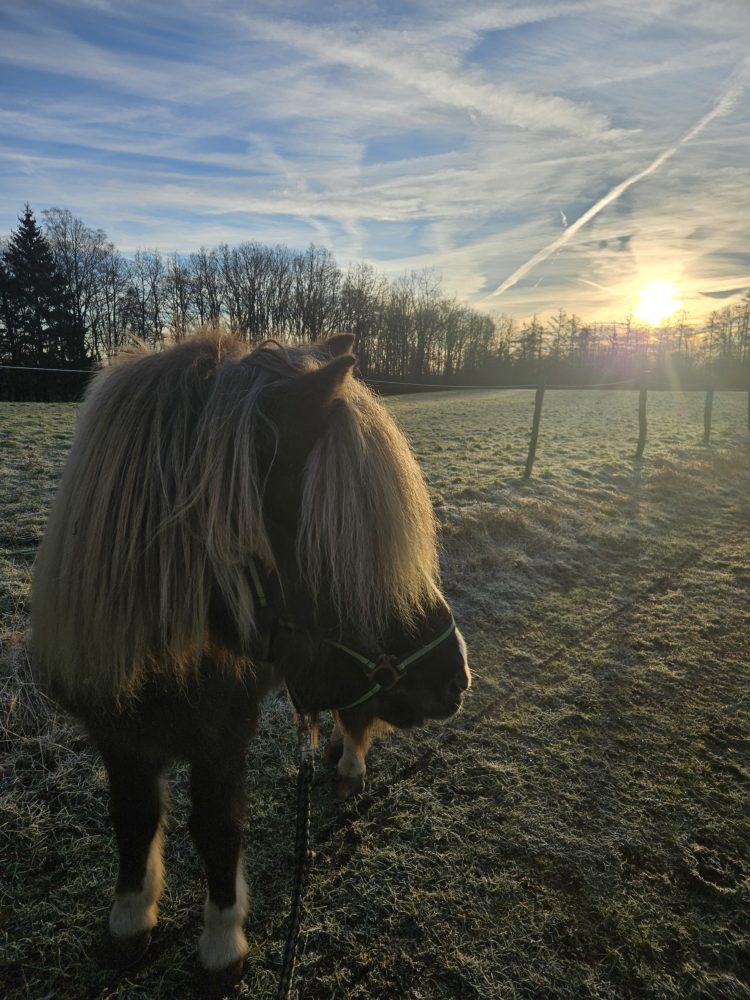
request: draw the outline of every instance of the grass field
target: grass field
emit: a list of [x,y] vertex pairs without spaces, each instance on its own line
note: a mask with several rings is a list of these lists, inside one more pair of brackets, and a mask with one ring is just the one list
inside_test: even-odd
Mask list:
[[[647,457],[635,466],[636,397],[633,393],[548,392],[534,479],[521,481],[534,394],[515,391],[404,396],[388,401],[423,463],[440,520],[444,584],[469,645],[476,682],[462,714],[451,722],[387,737],[371,751],[369,790],[355,802],[337,803],[330,772],[320,764],[314,795],[313,834],[316,857],[308,895],[298,993],[307,1000],[503,1000],[513,998],[750,998],[750,458],[745,395],[717,393],[712,446],[702,447],[702,400],[698,395],[650,394]],[[0,708],[2,712],[0,790],[0,997],[48,1000],[191,997],[202,896],[199,866],[186,830],[186,773],[175,771],[167,852],[168,886],[152,948],[142,966],[119,976],[98,961],[116,864],[103,768],[80,734],[33,688],[23,647],[32,559],[71,434],[75,406],[0,403]],[[251,949],[242,997],[273,997],[288,906],[293,841],[294,727],[286,701],[271,698],[251,752],[245,856],[252,899],[248,930]]]

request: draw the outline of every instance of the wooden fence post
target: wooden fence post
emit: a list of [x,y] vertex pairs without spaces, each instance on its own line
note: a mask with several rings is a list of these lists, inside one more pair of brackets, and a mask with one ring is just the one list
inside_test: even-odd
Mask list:
[[704,445],[708,445],[710,440],[714,392],[714,388],[709,388],[706,393],[704,413],[704,437],[703,441]]
[[541,377],[536,391],[535,400],[535,405],[531,436],[528,455],[523,479],[530,479],[535,458],[545,387],[545,379]]
[[635,456],[636,460],[642,459],[643,454],[646,442],[647,430],[647,389],[645,385],[640,388],[639,399],[639,436]]

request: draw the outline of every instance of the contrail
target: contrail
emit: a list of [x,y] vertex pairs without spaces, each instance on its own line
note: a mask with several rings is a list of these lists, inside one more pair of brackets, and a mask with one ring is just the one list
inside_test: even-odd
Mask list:
[[577,280],[582,283],[586,284],[598,289],[605,291],[609,291],[609,289],[604,286],[593,281],[582,277],[579,277]]
[[718,100],[712,110],[707,113],[673,146],[659,154],[647,167],[619,183],[593,205],[581,216],[567,227],[561,235],[523,264],[487,296],[488,299],[498,297],[524,277],[535,267],[564,246],[578,231],[607,206],[618,199],[624,192],[644,178],[655,172],[683,146],[694,138],[713,120],[729,112],[747,83],[750,60],[746,59],[739,65],[726,91]]

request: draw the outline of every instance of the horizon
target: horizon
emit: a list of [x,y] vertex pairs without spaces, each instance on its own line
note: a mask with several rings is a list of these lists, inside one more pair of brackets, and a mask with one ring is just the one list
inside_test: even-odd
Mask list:
[[714,310],[739,302],[750,285],[749,109],[750,9],[742,0],[721,0],[708,11],[686,0],[638,1],[622,11],[612,2],[476,3],[458,10],[447,4],[337,6],[324,16],[307,3],[257,4],[248,12],[225,0],[205,15],[185,1],[156,12],[138,0],[120,5],[73,0],[66,4],[9,3],[0,26],[5,91],[1,229],[10,232],[27,200],[38,218],[46,207],[67,208],[92,228],[101,228],[124,254],[140,248],[181,253],[246,240],[301,248],[313,242],[330,250],[341,267],[364,260],[389,277],[429,267],[442,276],[443,291],[475,308],[524,320],[566,310],[591,323],[615,323],[632,314],[656,328],[684,311],[699,324]]

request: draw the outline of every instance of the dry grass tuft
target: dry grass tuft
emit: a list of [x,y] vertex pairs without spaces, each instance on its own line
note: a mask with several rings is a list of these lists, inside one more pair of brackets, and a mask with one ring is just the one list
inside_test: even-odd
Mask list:
[[19,632],[0,635],[0,720],[0,740],[7,743],[6,749],[24,739],[46,737],[53,727],[57,711],[54,705],[35,683],[32,675],[25,635]]

